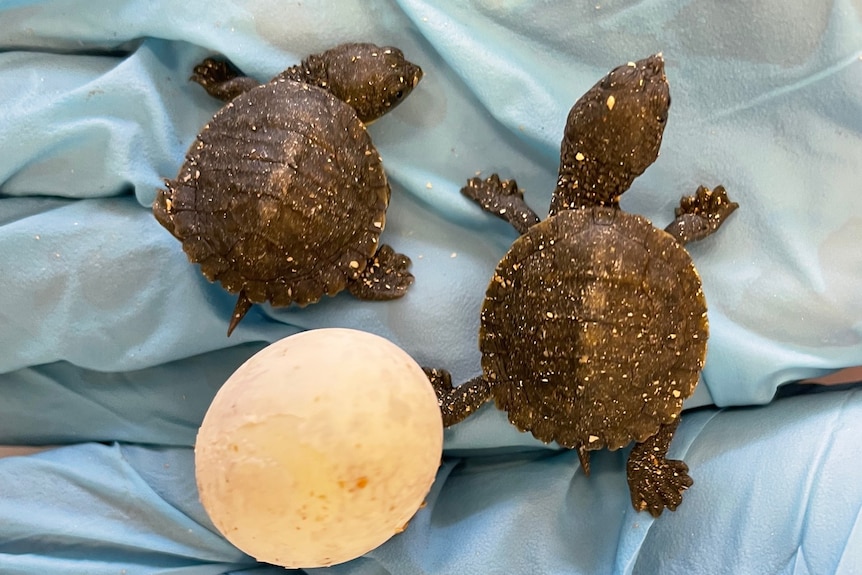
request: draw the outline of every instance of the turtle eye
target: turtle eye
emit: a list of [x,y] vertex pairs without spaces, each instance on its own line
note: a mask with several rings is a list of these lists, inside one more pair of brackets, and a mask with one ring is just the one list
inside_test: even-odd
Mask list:
[[400,99],[399,100],[403,97],[403,92],[402,90],[398,90],[395,94],[396,99]]

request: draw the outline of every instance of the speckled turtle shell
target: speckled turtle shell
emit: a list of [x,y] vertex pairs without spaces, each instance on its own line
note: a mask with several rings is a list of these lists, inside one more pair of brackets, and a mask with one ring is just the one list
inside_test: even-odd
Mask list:
[[520,234],[498,265],[488,287],[481,314],[479,345],[482,355],[482,375],[454,387],[448,370],[425,368],[437,395],[445,426],[453,425],[474,413],[491,398],[515,426],[542,441],[576,449],[584,474],[590,474],[590,452],[604,448],[615,450],[635,442],[625,465],[633,509],[659,516],[665,509],[676,510],[693,481],[684,461],[668,458],[668,448],[678,425],[684,400],[693,392],[705,361],[708,334],[707,307],[698,272],[684,246],[714,233],[740,205],[730,200],[723,186],[699,186],[693,195],[681,197],[674,219],[663,231],[654,227],[646,218],[621,211],[619,198],[657,158],[670,106],[670,93],[661,53],[614,68],[575,102],[569,113],[561,143],[560,168],[547,219],[543,221],[527,204],[515,180],[501,180],[498,174],[471,178],[460,192],[486,211],[507,221]]
[[565,210],[533,226],[515,242],[499,264],[487,290],[481,317],[480,343],[483,370],[498,407],[507,411],[510,421],[522,431],[529,431],[539,440],[587,450],[618,449],[634,441],[640,442],[657,433],[659,426],[676,420],[684,399],[692,393],[705,360],[708,331],[705,299],[698,274],[687,251],[669,234],[655,227],[645,218],[606,207]]
[[227,62],[209,58],[197,65],[191,78],[211,95],[228,103],[214,115],[193,142],[176,178],[167,180],[153,202],[154,217],[183,244],[184,251],[210,281],[220,281],[227,291],[239,294],[228,330],[229,335],[254,303],[271,302],[273,306],[305,305],[346,289],[361,300],[390,300],[403,296],[413,281],[408,257],[379,242],[391,192],[378,154],[364,126],[397,107],[420,81],[423,71],[396,48],[366,43],[346,43],[310,56],[262,85]]
[[390,195],[380,156],[354,109],[325,90],[306,84],[279,78],[240,95],[219,111],[199,134],[175,180],[169,183],[172,232],[183,241],[183,249],[211,281],[219,280],[229,292],[243,292],[252,303],[269,301],[274,305],[307,304],[344,290],[348,280],[356,278],[376,251]]

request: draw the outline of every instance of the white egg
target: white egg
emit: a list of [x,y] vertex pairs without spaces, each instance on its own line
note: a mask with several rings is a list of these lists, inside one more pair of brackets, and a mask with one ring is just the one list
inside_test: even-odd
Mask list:
[[442,421],[436,396],[423,371],[407,353],[383,338],[353,329],[320,329],[297,334],[270,345],[249,359],[228,379],[211,404],[198,433],[195,451],[196,477],[202,503],[214,524],[231,543],[259,560],[291,568],[319,567],[348,561],[376,548],[401,530],[421,506],[437,473],[442,453]]

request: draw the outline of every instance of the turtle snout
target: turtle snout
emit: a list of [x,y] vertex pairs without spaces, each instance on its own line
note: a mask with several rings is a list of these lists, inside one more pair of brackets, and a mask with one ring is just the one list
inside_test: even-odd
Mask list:
[[664,76],[664,61],[663,54],[660,52],[642,60],[639,62],[640,66],[652,72],[657,75]]
[[636,64],[636,68],[640,73],[640,82],[645,92],[650,95],[657,112],[660,122],[664,123],[671,100],[669,90],[668,82],[665,72],[665,63],[661,52],[640,60]]
[[410,79],[411,86],[415,88],[423,77],[423,72],[421,68],[417,65],[408,62],[405,77]]
[[667,84],[667,79],[665,72],[665,64],[663,56],[661,52],[658,53],[630,64],[638,71],[640,78],[648,84]]

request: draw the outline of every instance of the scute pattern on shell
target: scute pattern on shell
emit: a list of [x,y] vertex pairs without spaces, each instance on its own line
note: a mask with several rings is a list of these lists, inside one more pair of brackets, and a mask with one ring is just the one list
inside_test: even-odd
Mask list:
[[683,400],[693,392],[705,359],[708,330],[705,301],[700,279],[687,252],[668,234],[654,227],[646,219],[611,208],[599,207],[564,211],[536,225],[517,240],[499,264],[487,291],[481,318],[480,344],[483,370],[497,404],[515,426],[546,442],[556,441],[563,446],[591,450],[605,448],[618,449],[633,441],[642,442],[679,416]]
[[251,302],[271,301],[276,306],[313,303],[326,294],[333,295],[361,273],[376,250],[384,223],[390,192],[379,155],[354,109],[317,87],[278,79],[242,94],[218,112],[199,135],[176,179],[167,183],[169,191],[160,193],[155,206],[156,217],[180,240],[191,261],[199,263],[206,278],[220,281],[229,292],[243,291]]

